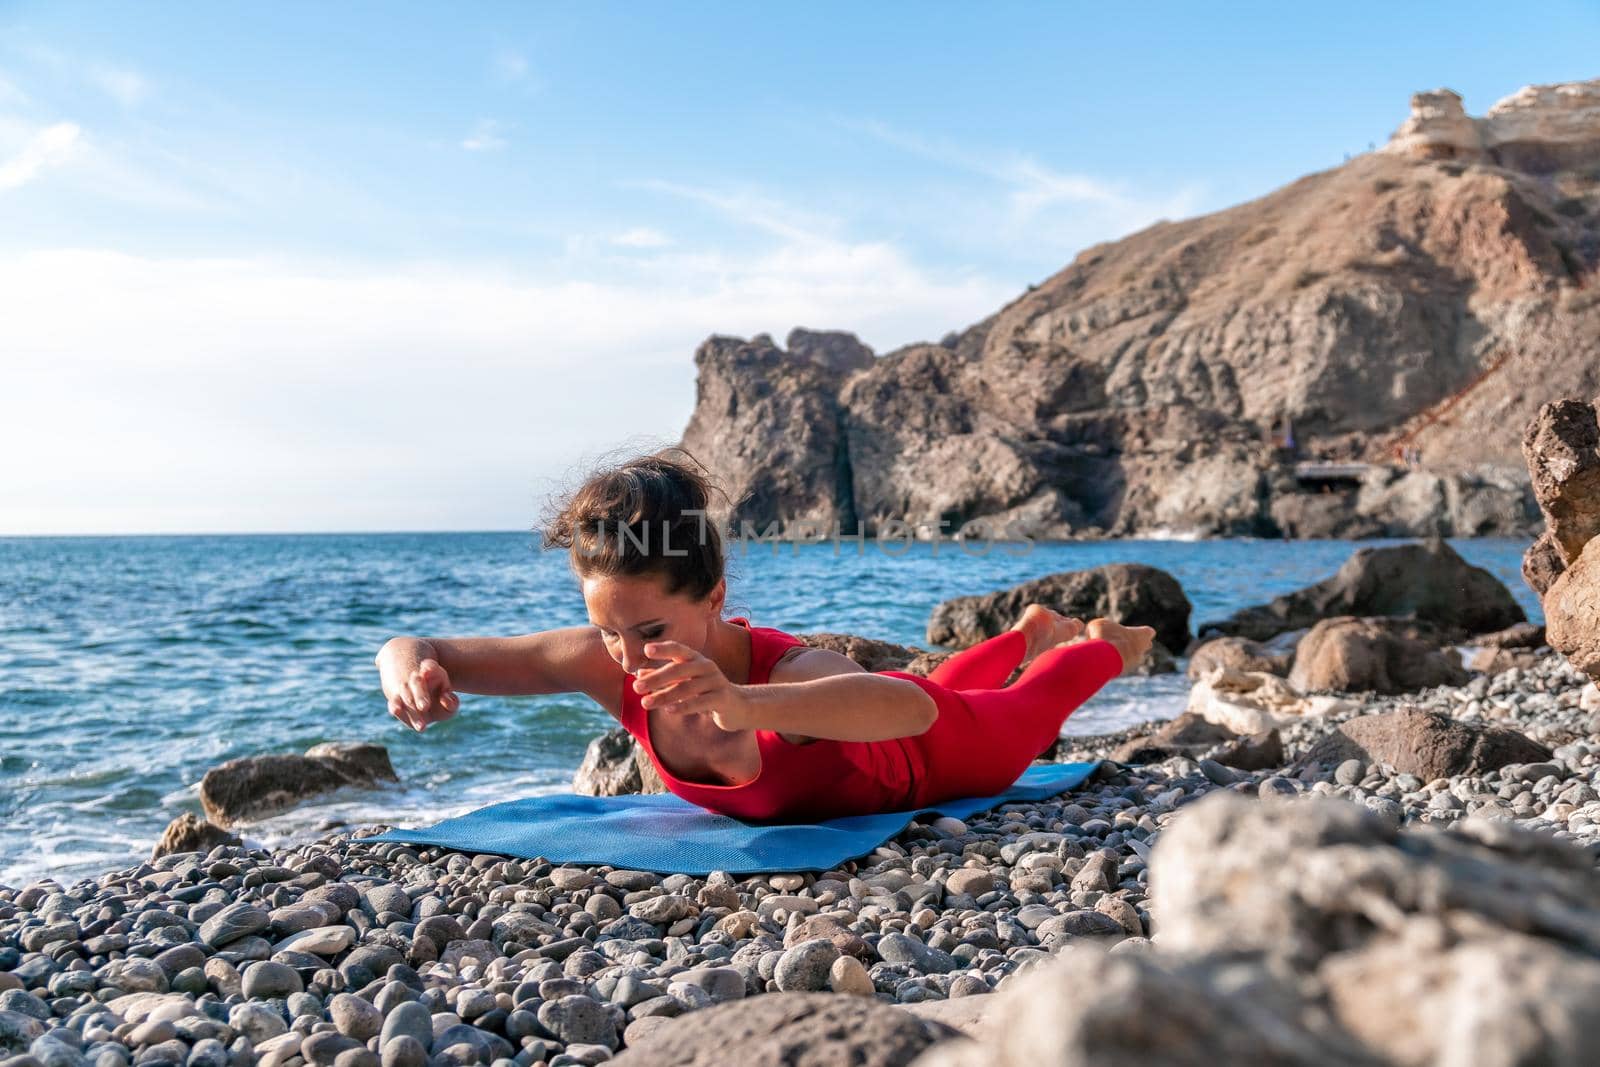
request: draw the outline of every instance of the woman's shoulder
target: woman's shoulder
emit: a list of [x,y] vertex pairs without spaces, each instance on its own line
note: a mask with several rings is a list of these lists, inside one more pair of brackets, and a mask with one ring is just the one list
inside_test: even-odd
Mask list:
[[761,677],[769,680],[773,670],[779,663],[791,660],[799,651],[809,647],[803,640],[781,629],[755,625],[745,616],[735,616],[726,620],[749,630],[751,644],[751,659],[750,672],[752,677]]

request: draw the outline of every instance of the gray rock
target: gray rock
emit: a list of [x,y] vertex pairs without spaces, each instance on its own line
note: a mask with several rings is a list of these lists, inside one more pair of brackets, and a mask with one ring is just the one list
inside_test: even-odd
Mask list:
[[925,972],[944,974],[956,969],[958,965],[957,961],[947,953],[931,948],[921,941],[906,934],[896,932],[882,935],[877,946],[877,952],[885,962],[907,964]]
[[245,902],[239,902],[227,906],[203,923],[199,932],[200,940],[214,947],[222,947],[270,926],[270,915],[260,908]]
[[1466,634],[1498,631],[1527,619],[1509,590],[1489,572],[1466,563],[1446,542],[1437,539],[1418,544],[1360,549],[1331,578],[1258,607],[1247,608],[1220,622],[1201,624],[1200,636],[1234,635],[1262,641],[1284,632],[1312,627],[1324,619],[1339,616],[1406,616]]
[[428,1060],[428,1050],[411,1034],[401,1034],[381,1045],[381,1067],[426,1067]]
[[590,796],[613,796],[629,794],[666,792],[665,785],[649,758],[626,730],[618,727],[590,741],[573,780],[573,793]]
[[703,967],[674,974],[671,981],[694,985],[705,990],[715,1004],[744,997],[746,993],[746,984],[743,975],[732,967]]
[[287,997],[304,989],[303,981],[295,970],[281,963],[270,961],[260,961],[249,964],[242,972],[242,993],[247,999],[258,1000]]
[[397,1005],[384,1020],[380,1035],[380,1045],[385,1051],[391,1042],[403,1036],[409,1037],[419,1045],[425,1054],[432,1050],[434,1037],[431,1014],[427,1007],[417,1001],[409,1001]]
[[20,989],[10,989],[0,992],[0,1011],[17,1013],[41,1020],[49,1020],[52,1016],[51,1009],[45,1001],[33,994]]
[[629,914],[646,922],[659,925],[668,924],[697,913],[698,907],[687,898],[676,894],[666,894],[661,896],[651,897],[632,905],[629,909]]
[[87,1067],[87,1062],[82,1052],[66,1040],[54,1033],[48,1033],[34,1040],[27,1052],[43,1067]]
[[383,1015],[375,1006],[360,997],[347,993],[339,993],[332,998],[328,1006],[328,1013],[338,1032],[363,1043],[381,1033],[384,1021]]
[[345,1052],[358,1049],[365,1051],[363,1044],[336,1032],[317,1032],[306,1037],[301,1046],[301,1054],[307,1061],[320,1067],[333,1067],[334,1061]]
[[1088,619],[1100,616],[1116,617],[1127,625],[1149,625],[1157,630],[1156,641],[1169,650],[1184,650],[1189,643],[1191,606],[1178,581],[1165,571],[1141,564],[1109,564],[1085,570],[1050,574],[995,593],[959,597],[936,604],[927,626],[928,642],[965,648],[1009,629],[1028,604],[1038,602],[1067,615]]
[[602,1004],[585,996],[572,995],[542,1004],[537,1013],[539,1021],[565,1043],[599,1044],[615,1050],[618,1043],[615,1023],[610,1013]]
[[492,991],[477,989],[468,989],[462,991],[456,1002],[456,1012],[464,1021],[470,1021],[495,1009],[497,999]]
[[840,954],[830,940],[816,939],[801,943],[785,951],[775,967],[774,980],[779,990],[785,992],[809,992],[828,989],[830,969]]
[[229,1067],[228,1049],[219,1039],[206,1038],[194,1042],[185,1067]]
[[789,1064],[795,1067],[821,1067],[836,1064],[858,1067],[904,1067],[936,1042],[958,1035],[951,1027],[918,1018],[905,1010],[861,997],[822,993],[778,993],[713,1007],[653,1029],[611,1062],[620,1067],[654,1067],[671,1063],[675,1067],[720,1067]]
[[1112,938],[1119,939],[1127,933],[1121,922],[1106,914],[1091,910],[1077,910],[1053,917],[1040,925],[1036,932],[1041,944],[1049,945],[1059,941],[1086,938]]
[[229,1013],[228,1025],[257,1045],[271,1038],[284,1034],[288,1028],[286,1023],[278,1013],[261,1003],[247,1001],[233,1006]]
[[101,982],[130,993],[139,992],[165,993],[169,988],[169,979],[165,970],[153,960],[139,957],[128,957],[106,964],[99,972]]
[[205,773],[200,784],[200,797],[207,819],[220,826],[272,814],[294,806],[308,797],[349,786],[369,786],[398,780],[383,745],[329,742],[313,746],[303,755],[264,755],[231,760]]
[[15,1052],[25,1051],[45,1030],[44,1023],[30,1015],[8,1010],[0,1009],[0,1050]]

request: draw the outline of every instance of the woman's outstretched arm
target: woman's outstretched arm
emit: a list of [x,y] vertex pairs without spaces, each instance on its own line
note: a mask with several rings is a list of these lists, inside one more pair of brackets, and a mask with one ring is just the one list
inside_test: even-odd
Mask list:
[[672,711],[710,713],[720,728],[730,731],[757,729],[775,731],[794,743],[808,740],[873,741],[921,734],[932,725],[939,711],[932,698],[914,682],[867,672],[848,658],[828,650],[806,649],[780,662],[784,681],[753,685],[733,685],[709,658],[675,641],[647,643],[646,654],[668,662],[664,666],[640,672],[634,683],[646,708],[661,707]]
[[530,695],[584,691],[614,715],[620,712],[617,689],[619,669],[606,651],[595,626],[575,626],[510,637],[396,637],[386,642],[374,659],[391,713],[417,730],[452,716],[460,705],[456,691],[493,695]]
[[917,685],[905,679],[870,673],[832,675],[808,681],[735,687],[742,692],[743,728],[776,731],[788,740],[827,739],[843,741],[874,741],[918,735],[931,728],[939,713],[933,698]]

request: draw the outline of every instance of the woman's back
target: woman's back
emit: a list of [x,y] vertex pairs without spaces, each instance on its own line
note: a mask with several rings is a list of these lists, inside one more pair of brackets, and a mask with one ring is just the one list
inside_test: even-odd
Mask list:
[[[874,742],[854,742],[819,739],[796,745],[770,730],[753,730],[761,760],[755,777],[738,785],[720,785],[682,779],[664,766],[655,744],[649,710],[643,707],[630,682],[623,685],[621,724],[637,739],[672,792],[704,807],[748,820],[812,819],[904,808],[912,802],[912,763],[903,738]],[[773,667],[789,649],[805,646],[803,641],[778,629],[752,626],[744,616],[725,620],[748,629],[750,637],[749,685],[769,685]]]

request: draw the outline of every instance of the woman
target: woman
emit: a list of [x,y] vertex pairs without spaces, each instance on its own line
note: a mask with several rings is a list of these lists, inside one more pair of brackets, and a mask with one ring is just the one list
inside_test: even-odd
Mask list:
[[[951,657],[925,678],[900,671],[869,672],[837,652],[811,648],[784,632],[721,616],[726,593],[722,539],[706,516],[713,488],[697,470],[662,453],[645,456],[591,477],[544,527],[544,546],[568,548],[592,624],[504,638],[393,638],[375,657],[390,712],[417,731],[457,713],[460,692],[508,695],[585,692],[636,737],[672,792],[706,808],[748,820],[800,821],[925,807],[943,800],[1002,793],[1058,735],[1061,724],[1083,701],[1147,652],[1155,631],[1099,619],[1085,624],[1032,604],[1010,630]],[[1018,664],[1028,665],[1014,684],[1001,688]]]

